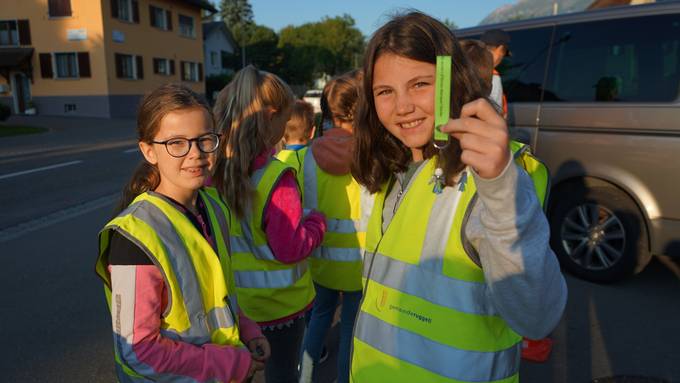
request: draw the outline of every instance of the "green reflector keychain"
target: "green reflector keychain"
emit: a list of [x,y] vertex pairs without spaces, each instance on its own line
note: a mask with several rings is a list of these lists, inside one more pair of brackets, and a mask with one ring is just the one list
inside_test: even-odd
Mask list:
[[442,141],[448,142],[449,138],[448,134],[441,132],[440,128],[448,122],[450,117],[451,82],[451,56],[437,56],[436,63],[435,105],[435,123],[434,136],[435,146],[438,148],[443,145],[437,142]]
[[[443,149],[447,147],[449,143],[450,136],[439,129],[449,121],[450,115],[451,83],[451,56],[437,56],[436,61],[435,98],[435,116],[433,144],[440,152],[440,157]],[[437,194],[442,193],[445,183],[443,169],[437,167],[431,180],[430,183],[434,183],[433,192]]]

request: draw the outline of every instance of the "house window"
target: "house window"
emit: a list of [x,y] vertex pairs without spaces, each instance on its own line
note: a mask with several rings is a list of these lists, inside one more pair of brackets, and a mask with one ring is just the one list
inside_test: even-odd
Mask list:
[[202,65],[201,63],[191,62],[185,62],[181,62],[182,76],[182,80],[185,81],[197,82],[203,80]]
[[219,67],[218,58],[218,53],[214,51],[211,51],[210,54],[210,58],[211,66],[214,67]]
[[0,46],[12,46],[19,45],[19,36],[17,24],[17,20],[8,20],[4,21],[0,21]]
[[134,80],[137,79],[143,79],[143,61],[141,56],[138,56],[126,54],[115,54],[116,74],[117,78]]
[[71,4],[71,0],[48,0],[48,11],[50,17],[69,17],[72,15]]
[[150,20],[152,26],[162,30],[171,30],[172,28],[171,20],[171,15],[170,11],[154,6],[149,6],[150,14]]
[[89,52],[61,52],[59,53],[39,53],[39,60],[41,77],[49,79],[55,78],[60,79],[87,78],[92,77],[91,73]]
[[66,79],[69,78],[78,78],[78,72],[77,57],[76,53],[54,53],[54,59],[56,70],[56,78]]
[[153,61],[154,69],[154,73],[157,74],[169,76],[170,75],[174,75],[175,71],[174,60],[172,60],[161,58],[154,58]]
[[193,17],[182,15],[180,14],[179,16],[180,34],[187,37],[195,37],[194,21]]
[[138,23],[139,21],[139,0],[111,0],[111,7],[112,17],[124,21]]
[[118,0],[118,17],[119,19],[128,21],[132,21],[132,17],[131,0]]

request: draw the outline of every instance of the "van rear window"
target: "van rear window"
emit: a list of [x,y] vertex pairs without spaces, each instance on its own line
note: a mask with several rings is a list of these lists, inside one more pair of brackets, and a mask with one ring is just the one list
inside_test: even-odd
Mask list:
[[548,80],[544,91],[544,101],[587,102],[668,102],[675,101],[678,97],[680,78],[680,15],[670,15],[648,16],[625,19],[582,23],[558,26],[555,32],[550,60]]

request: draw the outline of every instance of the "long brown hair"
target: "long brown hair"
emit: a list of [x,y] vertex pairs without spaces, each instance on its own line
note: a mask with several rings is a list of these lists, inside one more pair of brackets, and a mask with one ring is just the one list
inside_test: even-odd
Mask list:
[[[377,115],[373,95],[373,78],[375,61],[383,54],[390,53],[418,61],[436,64],[436,56],[443,55],[452,56],[451,103],[451,117],[458,117],[464,104],[483,96],[477,74],[469,64],[455,36],[445,25],[433,18],[417,11],[397,16],[377,30],[369,42],[364,57],[363,68],[364,72],[363,87],[355,121],[355,133],[357,142],[352,169],[353,176],[371,192],[377,192],[393,173],[405,171],[412,159],[411,151],[382,125]],[[438,164],[443,169],[447,185],[452,186],[454,177],[465,167],[460,159],[461,151],[458,141],[451,137],[450,143],[439,158]],[[423,155],[427,160],[439,151],[430,144],[423,148]]]
[[271,142],[272,136],[269,107],[280,113],[291,107],[295,100],[295,96],[288,85],[276,75],[257,69],[251,65],[238,72],[230,83],[219,92],[214,109],[214,114],[218,129],[226,143],[218,153],[216,169],[214,179],[218,190],[234,214],[239,218],[244,218],[256,191],[250,180],[253,171],[252,164],[255,158],[266,150],[272,148],[275,142]]
[[[162,119],[168,114],[175,111],[196,108],[204,109],[211,118],[210,108],[204,98],[185,86],[177,84],[166,84],[154,90],[143,98],[138,109],[137,118],[137,134],[138,142],[143,142],[151,144],[159,130]],[[138,165],[132,177],[122,192],[121,200],[115,210],[116,215],[122,211],[139,195],[147,191],[156,189],[160,183],[161,178],[157,166],[151,164],[143,159]]]

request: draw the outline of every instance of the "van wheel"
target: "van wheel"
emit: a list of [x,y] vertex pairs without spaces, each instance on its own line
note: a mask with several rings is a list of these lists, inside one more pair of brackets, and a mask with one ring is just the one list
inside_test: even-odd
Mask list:
[[[652,257],[648,250],[648,236],[643,217],[635,202],[628,195],[613,187],[573,188],[574,184],[567,184],[551,197],[550,223],[551,227],[551,245],[563,266],[574,275],[584,279],[596,282],[612,282],[621,280],[644,269]],[[581,193],[576,193],[574,189],[582,189]]]

